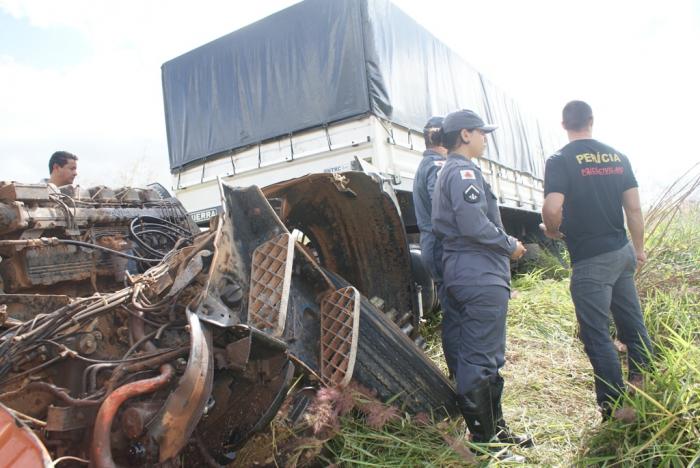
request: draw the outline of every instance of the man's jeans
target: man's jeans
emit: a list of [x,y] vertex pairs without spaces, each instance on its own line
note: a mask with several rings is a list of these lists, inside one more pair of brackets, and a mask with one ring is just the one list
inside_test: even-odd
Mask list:
[[629,243],[621,249],[578,261],[573,264],[570,289],[580,329],[580,336],[595,373],[595,386],[598,405],[605,410],[619,397],[624,387],[622,373],[618,355],[610,335],[609,324],[611,311],[617,331],[618,339],[628,347],[628,360],[629,378],[639,374],[648,363],[651,344],[643,320],[638,296],[634,282],[634,275],[636,268],[636,257],[633,246]]

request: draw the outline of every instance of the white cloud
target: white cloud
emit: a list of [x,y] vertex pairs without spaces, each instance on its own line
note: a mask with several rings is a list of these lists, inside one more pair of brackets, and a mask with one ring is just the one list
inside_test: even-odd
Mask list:
[[[662,8],[650,0],[573,2],[552,0],[477,2],[395,0],[398,5],[462,55],[468,61],[553,128],[558,129],[560,108],[569,99],[589,100],[596,114],[596,135],[630,155],[643,184],[665,183],[700,158],[691,140],[699,106],[700,62],[691,54],[700,42],[699,8],[694,0],[680,0]],[[90,46],[90,55],[80,64],[56,69],[37,69],[24,64],[22,57],[0,57],[0,135],[0,158],[18,162],[4,167],[2,179],[34,180],[43,175],[47,157],[56,149],[66,149],[81,155],[79,180],[100,182],[139,162],[139,174],[154,174],[169,185],[160,75],[161,63],[295,2],[279,0],[262,2],[161,0],[141,1],[76,0],[57,2],[53,0],[0,0],[0,8],[38,28],[61,27],[77,30]]]
[[694,149],[696,109],[700,108],[700,63],[695,56],[700,39],[700,6],[695,0],[680,0],[663,7],[651,0],[631,1],[592,0],[581,2],[555,0],[526,2],[514,0],[460,4],[445,0],[434,0],[429,4],[415,0],[395,0],[395,2],[521,103],[555,128],[559,128],[561,107],[570,99],[584,99],[592,105],[596,116],[595,135],[629,155],[633,162],[644,193],[656,192],[686,170],[695,161],[700,161],[700,152]]
[[24,64],[21,57],[0,57],[0,98],[4,111],[0,116],[0,158],[13,164],[6,165],[1,178],[13,180],[36,180],[44,176],[49,155],[57,149],[69,150],[80,157],[78,182],[85,184],[130,181],[141,185],[156,179],[168,186],[170,182],[160,79],[160,67],[163,62],[294,2],[276,1],[243,7],[240,2],[214,2],[156,1],[147,2],[67,1],[35,0],[31,2],[0,0],[0,8],[38,28],[61,27],[78,31],[90,46],[91,54],[80,64],[56,69],[36,68]]

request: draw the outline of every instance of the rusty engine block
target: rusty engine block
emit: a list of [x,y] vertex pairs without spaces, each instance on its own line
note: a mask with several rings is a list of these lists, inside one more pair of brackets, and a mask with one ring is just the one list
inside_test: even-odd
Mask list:
[[[4,291],[0,296],[0,423],[13,417],[16,425],[26,427],[17,440],[36,440],[41,447],[33,452],[39,466],[47,466],[46,454],[68,466],[80,466],[80,460],[96,467],[135,466],[188,466],[228,464],[253,434],[266,428],[292,390],[295,377],[315,387],[344,387],[352,381],[411,413],[428,412],[442,416],[457,414],[452,385],[402,330],[346,280],[322,267],[314,253],[297,241],[258,187],[238,188],[223,185],[224,213],[213,220],[209,231],[197,233],[177,201],[160,198],[150,191],[94,189],[84,193],[59,193],[44,185],[6,184],[0,187],[0,268]],[[0,441],[0,457],[5,456],[7,446]]]
[[[0,183],[0,240],[6,241],[0,246],[0,291],[9,294],[20,294],[24,291],[56,295],[82,296],[94,292],[113,291],[123,284],[125,270],[134,273],[160,261],[165,253],[172,249],[179,239],[190,239],[198,230],[178,201],[173,198],[162,198],[158,192],[152,189],[123,188],[114,190],[101,186],[86,189],[75,186],[56,187],[48,184]],[[44,248],[42,244],[51,243],[50,247]]]

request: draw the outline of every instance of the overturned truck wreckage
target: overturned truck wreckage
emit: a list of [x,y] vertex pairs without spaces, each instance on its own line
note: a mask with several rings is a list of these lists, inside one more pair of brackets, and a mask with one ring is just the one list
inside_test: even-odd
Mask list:
[[[92,270],[41,282],[29,275],[36,288],[7,280],[20,269],[2,267],[5,294],[0,295],[0,404],[0,416],[10,414],[24,431],[17,430],[19,443],[31,438],[38,446],[31,454],[39,467],[48,463],[44,452],[69,464],[74,456],[96,466],[192,466],[196,463],[225,464],[257,432],[267,427],[288,395],[296,374],[315,386],[342,387],[353,381],[374,391],[378,397],[410,413],[427,412],[443,416],[456,414],[453,387],[408,335],[344,278],[321,267],[316,251],[296,241],[260,189],[222,186],[224,213],[213,220],[209,231],[193,234],[185,219],[165,218],[151,211],[165,206],[157,202],[112,223],[112,229],[125,233],[121,250],[97,243],[101,237],[82,234],[84,245],[50,240],[82,229],[60,225],[77,220],[78,203],[68,205],[53,214],[53,229],[58,226],[66,232],[49,232],[50,237],[25,236],[26,230],[37,227],[39,215],[25,221],[25,229],[8,229],[6,219],[18,226],[10,211],[30,208],[4,201],[0,246],[4,262],[20,264],[17,255],[41,257],[57,247],[75,246],[64,262],[54,261],[56,269],[87,251],[99,251],[92,258]],[[108,281],[93,269],[116,258],[125,258],[123,278]],[[176,202],[170,203],[171,213],[181,213]],[[138,230],[134,218],[149,225]],[[83,295],[65,295],[73,287]]]

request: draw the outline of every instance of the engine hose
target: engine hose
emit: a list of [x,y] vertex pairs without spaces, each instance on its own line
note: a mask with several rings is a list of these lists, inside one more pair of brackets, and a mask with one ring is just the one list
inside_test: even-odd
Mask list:
[[58,243],[80,246],[104,251],[126,258],[138,261],[146,262],[151,263],[158,263],[162,260],[162,256],[159,258],[147,258],[136,256],[95,244],[79,241],[63,239],[57,239]]
[[116,468],[117,466],[112,457],[110,434],[113,421],[121,405],[128,399],[154,392],[166,385],[175,375],[175,370],[171,364],[163,364],[160,368],[160,372],[158,376],[123,385],[106,397],[99,410],[94,424],[92,445],[90,450],[92,462],[96,468]]
[[139,249],[150,255],[157,257],[162,258],[166,253],[155,248],[147,242],[145,235],[157,235],[162,237],[172,244],[176,244],[178,239],[184,238],[190,241],[192,238],[192,233],[186,229],[178,225],[161,218],[150,216],[139,216],[132,220],[129,227],[129,235]]

